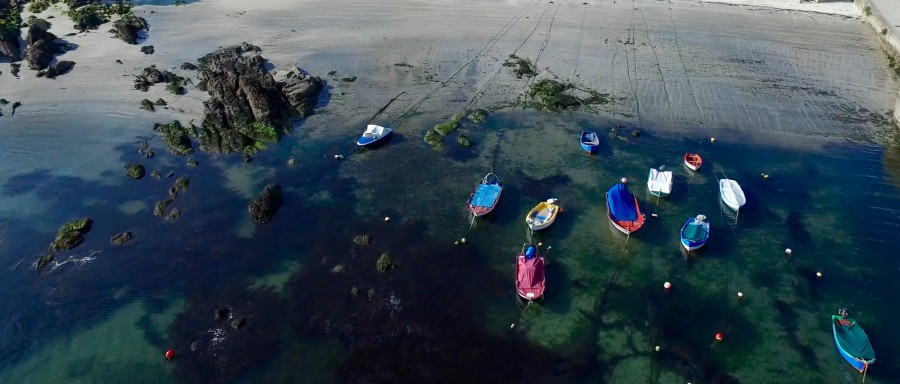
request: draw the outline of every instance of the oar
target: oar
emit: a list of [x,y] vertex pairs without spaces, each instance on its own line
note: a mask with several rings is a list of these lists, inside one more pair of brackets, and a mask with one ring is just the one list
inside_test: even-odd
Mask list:
[[521,320],[525,312],[530,305],[533,301],[531,300],[529,300],[525,307],[521,312],[519,316],[516,320],[516,321],[512,323],[509,329],[513,329],[517,323]]

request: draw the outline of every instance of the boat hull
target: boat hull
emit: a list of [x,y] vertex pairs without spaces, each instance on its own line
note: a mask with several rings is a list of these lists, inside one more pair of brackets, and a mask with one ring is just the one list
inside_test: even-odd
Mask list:
[[[502,184],[497,176],[492,173],[490,173],[484,177],[482,181],[477,184],[475,192],[472,193],[467,201],[467,210],[476,217],[487,215],[495,209],[499,202],[503,189]],[[472,203],[478,190],[481,185],[496,185],[500,188],[499,192],[491,205],[487,207],[483,206],[477,206]]]
[[[613,227],[624,234],[629,235],[634,232],[640,229],[644,223],[646,217],[640,211],[636,198],[634,198],[635,206],[637,210],[637,220],[633,221],[620,221],[615,219],[612,215],[609,208],[608,199],[607,200],[607,214],[609,222],[611,223]],[[609,194],[607,191],[607,196]]]
[[527,259],[524,253],[525,246],[522,251],[516,255],[516,290],[519,298],[528,301],[533,301],[542,299],[546,288],[545,273],[545,259],[539,252],[531,259]]
[[599,148],[599,140],[592,140],[597,137],[596,133],[585,131],[583,131],[580,138],[580,143],[581,147],[584,151],[588,153],[593,154],[597,152]]
[[838,333],[836,321],[842,319],[840,316],[832,316],[833,337],[837,348],[841,356],[855,369],[860,373],[864,373],[867,370],[868,366],[875,362],[874,358],[868,361],[852,355],[844,350],[838,337]]
[[649,191],[650,194],[657,197],[666,197],[670,195],[669,193],[666,193],[658,191]]
[[699,224],[704,229],[705,233],[702,239],[692,239],[685,237],[685,232],[688,227],[697,223],[697,218],[691,217],[684,224],[679,232],[680,241],[683,248],[688,251],[693,251],[702,248],[707,242],[709,238],[709,231],[710,227],[707,221]]
[[[549,204],[546,202],[541,202],[526,215],[525,221],[529,228],[533,231],[541,230],[546,228],[553,224],[554,221],[560,210],[559,206],[555,204]],[[551,214],[543,220],[534,218],[536,215],[546,208],[550,210]]]
[[746,199],[740,186],[734,180],[726,179],[721,179],[719,183],[720,197],[727,207],[737,212],[745,203]]
[[697,154],[693,154],[689,153],[684,155],[684,165],[690,169],[697,172],[702,165],[702,158]]
[[375,146],[383,142],[394,134],[392,130],[385,133],[384,135],[377,138],[370,138],[360,137],[357,141],[358,146],[366,147],[370,147]]

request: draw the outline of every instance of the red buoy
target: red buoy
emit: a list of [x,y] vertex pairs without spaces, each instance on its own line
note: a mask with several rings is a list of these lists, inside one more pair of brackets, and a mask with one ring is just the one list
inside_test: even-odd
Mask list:
[[721,333],[716,333],[715,336],[716,341],[722,341],[723,339],[723,334]]
[[168,361],[174,358],[174,352],[172,349],[168,349],[165,353],[165,359]]

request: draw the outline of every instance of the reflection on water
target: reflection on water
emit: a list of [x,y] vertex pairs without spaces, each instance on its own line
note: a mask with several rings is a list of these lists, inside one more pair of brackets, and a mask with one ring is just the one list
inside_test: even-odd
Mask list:
[[[847,306],[868,332],[879,357],[866,381],[882,383],[900,381],[900,352],[891,344],[900,334],[893,326],[896,310],[882,303],[899,289],[896,262],[887,252],[900,229],[900,199],[890,155],[873,146],[815,141],[806,150],[732,141],[721,131],[718,139],[607,135],[614,122],[517,112],[493,114],[485,125],[461,127],[478,143],[461,161],[453,148],[434,150],[414,138],[333,162],[327,155],[341,143],[300,141],[291,136],[273,152],[258,155],[250,166],[233,157],[197,158],[208,167],[190,171],[191,189],[175,202],[186,211],[181,221],[166,222],[149,214],[145,202],[165,196],[167,183],[152,181],[94,187],[84,180],[68,179],[53,199],[40,190],[12,193],[4,187],[4,198],[35,194],[55,216],[88,215],[96,221],[86,244],[59,259],[103,248],[90,264],[37,273],[23,268],[7,271],[3,289],[22,293],[1,299],[9,310],[0,326],[3,382],[103,381],[109,377],[139,377],[136,372],[159,372],[163,380],[193,382],[265,382],[468,381],[663,382],[845,382],[856,377],[835,351],[828,320],[837,307]],[[557,197],[563,209],[554,225],[533,235],[549,247],[546,301],[530,307],[513,331],[508,325],[519,316],[513,288],[513,257],[528,235],[523,213],[547,197]],[[609,228],[603,193],[623,176],[648,217],[644,227],[628,238]],[[33,229],[62,222],[18,226],[21,216],[3,214],[0,231],[5,246],[2,261],[12,265],[24,255],[40,254],[53,235]],[[464,201],[488,170],[502,176],[506,188],[498,208],[471,227]],[[271,223],[254,227],[246,216],[246,203],[268,181],[284,185],[286,204]],[[686,218],[702,212],[711,218],[710,243],[687,259],[681,256],[678,231]],[[739,215],[721,205],[716,178],[722,172],[740,183],[748,198]],[[674,173],[674,194],[658,201],[646,192],[646,170],[663,164]],[[586,128],[601,132],[602,150],[598,156],[585,155],[578,146],[578,133]],[[135,231],[138,240],[125,247],[109,247],[107,238],[123,228]],[[705,165],[698,173],[679,167],[684,152],[702,153]],[[31,173],[17,179],[39,178],[48,189],[63,181],[48,173]],[[395,260],[395,269],[377,273],[376,260],[385,252]],[[407,138],[421,137],[420,126],[413,121],[396,129]],[[97,200],[88,207],[65,204],[87,191]],[[295,168],[284,164],[293,152],[306,154]],[[372,235],[371,245],[357,245],[351,240],[362,233]],[[161,351],[176,349],[176,360],[165,366]],[[247,237],[234,238],[233,229],[247,227]],[[164,299],[177,292],[184,302]],[[713,344],[717,332],[725,339]]]

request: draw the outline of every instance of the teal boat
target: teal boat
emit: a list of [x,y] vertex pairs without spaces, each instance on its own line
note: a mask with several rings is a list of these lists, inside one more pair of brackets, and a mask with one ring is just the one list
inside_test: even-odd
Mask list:
[[839,315],[832,315],[832,321],[834,338],[838,350],[843,358],[860,373],[865,373],[869,365],[875,363],[875,354],[868,337],[860,325],[853,319],[847,317],[846,310],[839,310]]

